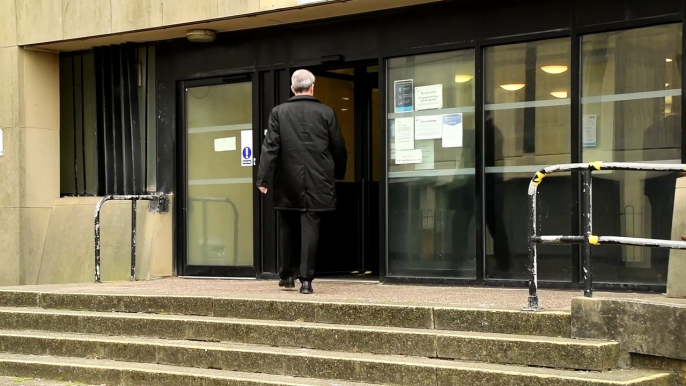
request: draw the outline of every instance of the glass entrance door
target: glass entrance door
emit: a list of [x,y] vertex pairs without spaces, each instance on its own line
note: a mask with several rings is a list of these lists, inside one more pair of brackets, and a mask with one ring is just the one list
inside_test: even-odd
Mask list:
[[253,203],[255,191],[253,181],[253,168],[252,83],[246,80],[228,83],[220,80],[191,82],[184,84],[185,125],[181,145],[185,150],[181,174],[186,176],[180,183],[186,185],[181,191],[182,208],[179,221],[184,230],[185,248],[181,248],[180,252],[185,252],[185,263],[182,269],[183,275],[218,276],[255,276],[254,260]]

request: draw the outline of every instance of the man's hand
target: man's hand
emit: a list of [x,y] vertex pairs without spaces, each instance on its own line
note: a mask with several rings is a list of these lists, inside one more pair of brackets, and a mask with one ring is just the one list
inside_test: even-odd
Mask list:
[[259,189],[261,193],[266,195],[268,191],[268,188],[266,187],[261,186],[257,188]]

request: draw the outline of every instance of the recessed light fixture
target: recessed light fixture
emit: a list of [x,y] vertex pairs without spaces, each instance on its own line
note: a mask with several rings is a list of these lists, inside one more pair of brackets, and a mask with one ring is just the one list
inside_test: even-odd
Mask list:
[[568,97],[568,95],[567,91],[554,91],[550,93],[553,96],[560,99],[563,99]]
[[666,62],[669,63],[673,61],[671,58],[666,58]]
[[458,83],[465,83],[471,80],[474,77],[471,75],[456,75],[455,78],[455,82]]
[[549,66],[545,66],[541,67],[542,70],[547,73],[552,74],[560,74],[565,72],[568,70],[568,66],[562,65],[551,65]]
[[194,42],[204,43],[213,42],[216,38],[216,33],[211,30],[198,29],[196,30],[191,30],[187,32],[186,36],[189,41]]
[[342,111],[348,111],[348,109],[347,108],[343,108],[343,109],[340,110]]
[[349,97],[344,97],[341,99],[348,101],[349,99]]
[[516,91],[520,90],[525,87],[525,84],[519,83],[514,83],[510,84],[504,84],[500,86],[503,89],[509,91]]
[[670,84],[669,83],[665,83],[665,87],[669,87]]

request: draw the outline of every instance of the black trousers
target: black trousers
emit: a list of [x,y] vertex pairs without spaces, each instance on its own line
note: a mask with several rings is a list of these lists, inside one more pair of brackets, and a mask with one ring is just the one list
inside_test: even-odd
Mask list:
[[317,250],[319,235],[320,215],[313,212],[303,212],[282,210],[278,211],[279,225],[279,272],[280,278],[285,279],[289,277],[297,277],[302,280],[307,281],[313,280],[315,269],[315,259]]

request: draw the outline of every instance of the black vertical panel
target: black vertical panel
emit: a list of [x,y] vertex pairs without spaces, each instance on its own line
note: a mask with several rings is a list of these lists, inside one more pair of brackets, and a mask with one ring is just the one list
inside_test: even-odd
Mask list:
[[77,196],[80,192],[79,181],[78,154],[78,121],[77,117],[78,117],[77,107],[80,102],[77,93],[77,66],[76,55],[71,55],[72,97],[71,103],[72,109],[72,132],[73,154],[73,163],[74,185],[74,191]]
[[475,194],[476,208],[475,215],[476,225],[475,234],[477,238],[476,243],[476,279],[481,280],[485,279],[486,245],[486,222],[485,205],[490,205],[493,203],[485,203],[486,194],[485,177],[485,146],[493,146],[493,144],[485,144],[485,119],[484,106],[486,102],[484,90],[485,80],[484,67],[485,69],[484,48],[481,46],[475,46],[475,128],[476,132],[475,145],[475,183],[476,190]]
[[[261,269],[259,273],[270,273],[277,272],[276,253],[276,222],[276,214],[271,197],[262,196],[262,209],[261,213],[262,223]],[[259,131],[260,142],[264,141],[264,130],[268,130],[269,119],[270,113],[275,104],[276,92],[275,85],[276,71],[260,72],[259,82],[260,88],[259,109],[261,114],[260,119],[262,124]],[[261,153],[261,146],[256,146],[255,151],[256,157],[259,157]]]
[[115,122],[113,109],[114,103],[113,75],[112,71],[113,63],[112,47],[103,47],[102,64],[103,104],[101,112],[103,124],[102,131],[104,132],[103,139],[103,155],[99,158],[104,159],[105,169],[105,190],[104,194],[110,194],[116,191],[116,166],[114,130]]
[[122,192],[124,188],[123,141],[121,133],[122,119],[122,92],[121,88],[122,80],[122,65],[121,48],[118,46],[111,46],[112,60],[112,75],[111,79],[112,85],[112,134],[113,140],[112,145],[112,149],[114,160],[114,175],[115,177],[114,192]]
[[136,47],[132,45],[128,45],[126,50],[128,51],[128,78],[129,100],[128,98],[130,117],[131,158],[131,179],[132,189],[134,194],[142,194],[145,190],[143,182],[144,182],[143,173],[145,161],[141,159],[141,113],[139,110],[138,77],[138,60]]
[[[537,62],[537,42],[527,43],[525,58],[525,83],[527,86],[525,90],[525,101],[536,101],[536,84]],[[524,110],[524,140],[523,147],[524,153],[535,153],[536,131],[536,108],[531,107]]]
[[121,151],[122,156],[123,190],[123,194],[133,194],[133,188],[132,184],[133,176],[133,168],[132,139],[131,134],[132,130],[131,125],[132,121],[130,100],[131,98],[129,57],[129,46],[123,45],[120,51],[120,81],[119,88],[120,92],[121,114],[121,128],[120,132],[122,148]]

